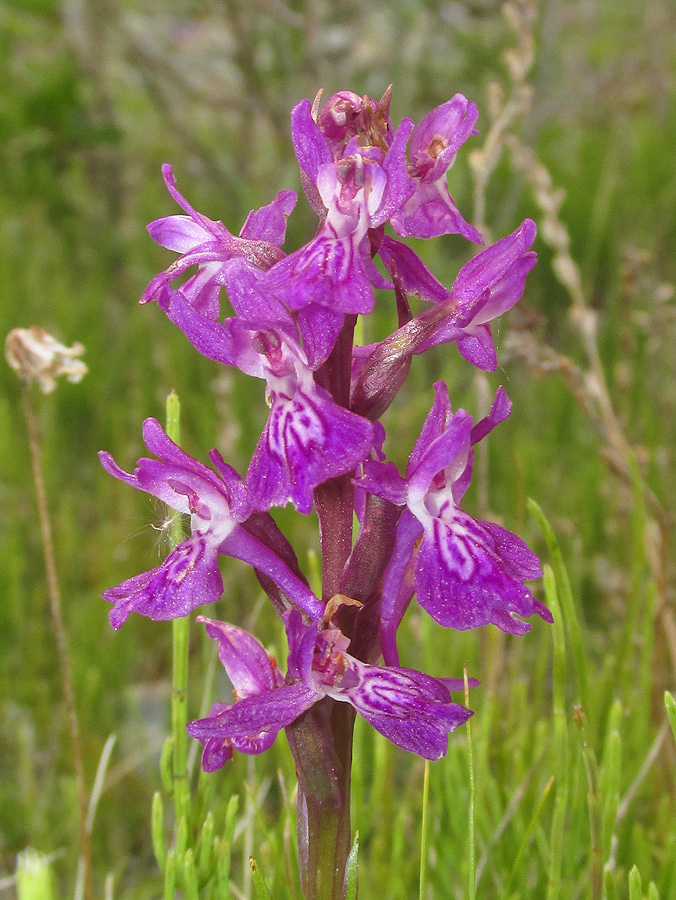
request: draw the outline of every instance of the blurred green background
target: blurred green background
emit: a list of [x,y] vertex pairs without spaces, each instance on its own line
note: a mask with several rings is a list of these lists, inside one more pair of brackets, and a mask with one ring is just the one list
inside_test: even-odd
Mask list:
[[[267,415],[262,386],[200,357],[156,308],[135,303],[149,280],[173,258],[146,236],[146,222],[177,211],[162,182],[160,165],[171,162],[181,190],[198,209],[237,233],[247,214],[290,186],[302,194],[288,229],[287,248],[297,248],[316,228],[301,190],[290,138],[289,111],[301,98],[348,89],[377,98],[393,82],[392,117],[419,119],[459,90],[480,106],[479,136],[468,141],[450,174],[451,193],[470,222],[481,210],[469,153],[483,147],[496,112],[487,98],[514,96],[520,77],[504,52],[533,45],[534,59],[521,80],[521,108],[510,122],[485,190],[485,223],[495,240],[530,216],[540,225],[539,258],[521,305],[495,326],[499,371],[483,380],[449,346],[415,359],[408,382],[386,418],[394,461],[403,465],[432,400],[432,380],[446,378],[454,404],[476,414],[501,382],[515,404],[511,419],[491,436],[466,507],[515,529],[547,558],[525,499],[536,496],[560,539],[583,621],[584,647],[593,694],[588,711],[593,747],[602,758],[611,701],[622,700],[622,796],[633,785],[664,717],[661,692],[674,686],[673,586],[668,544],[673,528],[676,342],[676,42],[676,9],[670,0],[575,0],[514,5],[520,26],[500,2],[268,0],[63,0],[0,0],[0,331],[39,324],[66,343],[84,343],[89,376],[35,401],[90,784],[106,737],[117,732],[118,742],[93,832],[96,885],[112,871],[116,897],[155,897],[161,892],[149,838],[149,803],[159,783],[157,759],[168,724],[170,630],[135,616],[115,635],[99,592],[155,564],[163,551],[161,509],[102,473],[95,452],[105,447],[128,469],[142,452],[141,423],[146,416],[163,417],[164,397],[173,388],[182,398],[184,447],[202,459],[213,445],[243,472]],[[64,896],[71,893],[78,822],[70,750],[49,610],[17,376],[4,365],[0,373],[0,868],[11,874],[16,853],[28,845],[60,854],[55,864]],[[477,847],[489,851],[482,896],[544,896],[550,806],[545,806],[513,884],[507,878],[550,770],[545,756],[551,718],[551,631],[541,622],[520,640],[442,632],[414,611],[406,623],[403,664],[427,663],[432,675],[461,675],[463,662],[486,683],[472,699],[485,780]],[[421,763],[359,731],[355,823],[362,833],[363,897],[416,897]],[[626,896],[626,872],[636,862],[664,897],[674,897],[674,748],[664,740],[617,833],[617,896]],[[466,782],[463,738],[457,737],[447,761],[432,770],[434,852],[428,875],[434,898],[465,897]],[[556,275],[562,239],[542,210],[554,197],[578,267],[586,309],[597,316],[599,357],[615,422],[628,445],[613,439],[598,377],[571,312],[571,293]],[[252,762],[240,759],[213,779],[216,810],[247,779],[253,793],[267,784],[261,815],[269,828],[282,827],[278,766],[291,782],[290,756],[281,738],[274,752]],[[582,756],[571,738],[575,775],[561,897],[588,896],[585,874],[590,852]],[[271,644],[282,639],[247,568],[228,560],[223,569],[227,592],[212,614],[257,627]],[[415,247],[449,286],[473,249],[455,235]],[[284,510],[278,518],[303,560],[316,543],[313,521]],[[552,176],[540,198],[514,154],[514,141],[531,150]],[[191,712],[197,715],[207,651],[195,628]],[[384,296],[364,337],[372,340],[394,328]],[[252,837],[263,866],[272,839],[259,822]],[[527,798],[500,830],[515,795]],[[391,880],[393,851],[402,870]]]

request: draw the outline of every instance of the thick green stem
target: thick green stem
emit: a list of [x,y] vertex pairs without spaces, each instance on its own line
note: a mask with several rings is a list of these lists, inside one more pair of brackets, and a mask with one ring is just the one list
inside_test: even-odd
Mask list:
[[305,900],[342,900],[345,874],[351,844],[350,799],[351,765],[354,711],[350,705],[325,698],[285,730],[296,764],[298,779],[298,820],[299,860],[302,886]]
[[[190,799],[187,762],[188,758],[187,711],[189,623],[189,616],[172,620],[173,655],[172,666],[172,694],[171,709],[173,746],[172,763],[172,774],[177,828],[182,819],[188,820],[190,809]],[[167,434],[176,444],[180,443],[180,405],[178,396],[172,391],[166,402]],[[170,539],[173,546],[183,541],[183,526],[180,515],[176,514],[170,527]]]

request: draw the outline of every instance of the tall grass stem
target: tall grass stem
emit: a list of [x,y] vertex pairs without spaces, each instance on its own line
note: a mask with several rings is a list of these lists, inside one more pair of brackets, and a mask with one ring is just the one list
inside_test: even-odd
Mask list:
[[[467,722],[467,738],[469,773],[469,791],[468,852],[469,873],[468,888],[468,900],[475,900],[476,894],[475,851],[475,783],[471,718]],[[467,666],[464,665],[464,683],[465,705],[469,707],[469,688]]]
[[420,859],[419,900],[424,900],[426,884],[427,839],[428,817],[429,793],[429,760],[425,759],[424,768],[422,806],[421,838]]
[[546,603],[552,613],[554,620],[552,631],[553,647],[553,699],[554,739],[552,749],[552,766],[556,776],[556,790],[550,840],[550,857],[547,892],[547,900],[557,900],[560,894],[565,838],[565,823],[570,787],[569,740],[566,710],[565,688],[566,680],[566,653],[565,632],[554,573],[550,566],[544,565],[544,587]]
[[[189,820],[190,810],[190,797],[188,777],[188,756],[187,713],[189,616],[172,619],[172,695],[171,708],[172,730],[172,779],[177,828],[182,819]],[[167,397],[166,408],[167,434],[175,444],[180,444],[180,403],[177,394],[173,391]],[[174,547],[183,540],[183,523],[180,514],[175,513],[169,531],[171,543]]]

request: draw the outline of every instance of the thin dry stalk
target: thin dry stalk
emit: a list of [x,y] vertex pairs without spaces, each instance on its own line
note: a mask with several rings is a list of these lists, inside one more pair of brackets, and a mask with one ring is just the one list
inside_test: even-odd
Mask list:
[[30,385],[22,378],[22,401],[27,430],[40,524],[44,555],[50,608],[69,725],[78,798],[80,839],[80,863],[83,873],[85,897],[89,900],[94,897],[92,880],[90,836],[87,827],[88,803],[84,770],[82,746],[66,632],[62,614],[60,594],[46,494],[42,471],[38,426],[33,411],[30,398]]
[[502,88],[497,82],[491,82],[488,87],[488,108],[491,124],[483,147],[470,153],[469,160],[473,173],[475,186],[474,197],[474,223],[488,241],[489,230],[485,219],[487,186],[504,150],[508,133],[530,108],[532,89],[527,80],[535,56],[535,44],[533,32],[538,7],[533,0],[508,0],[502,7],[503,13],[516,37],[516,45],[505,52],[503,58],[509,71],[511,91],[506,102]]

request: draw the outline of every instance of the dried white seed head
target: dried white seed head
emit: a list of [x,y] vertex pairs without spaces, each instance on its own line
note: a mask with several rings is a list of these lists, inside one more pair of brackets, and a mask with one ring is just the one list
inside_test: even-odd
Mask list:
[[78,357],[84,352],[84,346],[78,342],[69,347],[62,344],[38,325],[26,329],[14,329],[8,334],[5,344],[5,354],[8,363],[25,382],[37,382],[41,391],[45,394],[52,392],[56,386],[56,378],[64,374],[69,382],[79,382],[89,369]]

